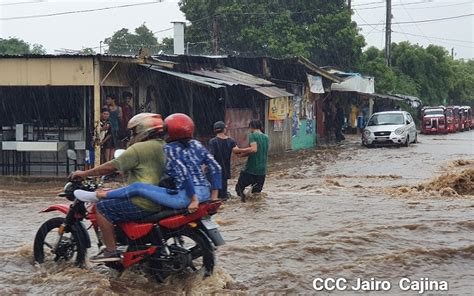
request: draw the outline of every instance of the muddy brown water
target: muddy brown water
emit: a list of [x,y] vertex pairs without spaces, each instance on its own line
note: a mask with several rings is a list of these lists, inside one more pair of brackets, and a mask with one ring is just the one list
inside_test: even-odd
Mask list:
[[[57,214],[38,214],[39,210],[51,204],[65,202],[54,196],[61,188],[59,183],[24,184],[11,182],[0,184],[0,239],[2,246],[0,253],[0,295],[49,295],[53,294],[100,295],[201,294],[316,294],[311,282],[317,277],[336,277],[389,280],[393,283],[392,289],[382,294],[402,294],[397,285],[399,278],[444,280],[449,284],[449,295],[472,295],[474,287],[474,193],[471,186],[458,195],[443,194],[442,189],[460,182],[465,185],[466,179],[458,177],[474,167],[474,131],[444,136],[419,136],[420,143],[406,148],[388,148],[366,149],[350,141],[338,147],[323,147],[319,150],[289,153],[283,157],[272,159],[264,194],[243,204],[236,200],[229,201],[216,217],[227,243],[217,251],[217,270],[211,278],[202,280],[200,274],[187,274],[169,278],[166,284],[158,285],[141,272],[129,271],[119,274],[99,266],[90,266],[86,269],[79,269],[67,264],[34,264],[32,258],[32,245],[34,236],[41,223]],[[335,295],[352,293],[332,291]],[[96,249],[92,248],[88,254],[96,254]],[[405,295],[418,294],[412,290]],[[434,181],[439,186],[429,187]],[[450,177],[436,179],[446,174]],[[472,172],[467,177],[473,179]]]

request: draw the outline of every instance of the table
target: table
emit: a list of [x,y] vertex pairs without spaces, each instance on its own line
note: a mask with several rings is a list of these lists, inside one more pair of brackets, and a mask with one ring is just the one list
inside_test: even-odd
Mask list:
[[[1,157],[2,173],[3,175],[16,174],[29,175],[31,171],[31,164],[40,165],[52,165],[56,167],[56,175],[59,175],[59,166],[63,164],[59,160],[59,153],[66,150],[69,146],[69,142],[39,142],[5,141],[1,143]],[[35,162],[31,162],[31,152],[55,152],[55,162],[43,162],[39,161]]]

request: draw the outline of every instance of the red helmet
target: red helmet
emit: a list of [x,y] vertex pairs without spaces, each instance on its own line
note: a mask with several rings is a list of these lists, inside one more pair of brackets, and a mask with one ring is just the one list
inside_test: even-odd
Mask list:
[[167,142],[174,141],[181,139],[192,138],[194,131],[194,123],[192,119],[188,115],[181,113],[175,113],[166,117],[164,121],[166,125],[168,135]]

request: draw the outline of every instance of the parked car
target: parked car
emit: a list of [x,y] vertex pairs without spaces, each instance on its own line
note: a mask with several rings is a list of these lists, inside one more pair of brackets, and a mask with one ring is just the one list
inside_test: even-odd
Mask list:
[[420,130],[421,134],[441,134],[448,133],[447,121],[446,114],[446,108],[443,106],[439,106],[435,107],[424,107],[422,110],[422,120]]
[[362,143],[364,146],[371,147],[377,145],[389,144],[390,145],[409,146],[410,143],[417,143],[417,133],[416,126],[412,117],[407,111],[389,111],[385,112],[374,113],[369,119],[362,134]]

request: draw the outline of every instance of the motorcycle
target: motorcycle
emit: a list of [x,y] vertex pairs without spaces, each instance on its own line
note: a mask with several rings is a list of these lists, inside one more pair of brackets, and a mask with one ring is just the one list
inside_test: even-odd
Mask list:
[[[138,266],[155,277],[157,281],[162,282],[167,276],[188,270],[195,271],[202,268],[205,276],[211,275],[215,264],[215,251],[217,247],[225,243],[218,229],[218,225],[210,219],[221,205],[221,201],[210,201],[201,203],[197,211],[190,213],[185,209],[177,210],[165,208],[160,212],[151,214],[138,222],[121,223],[115,226],[117,248],[121,253],[121,261],[105,263],[109,267],[122,271],[133,266]],[[86,203],[73,196],[76,189],[94,191],[102,185],[91,179],[81,181],[70,181],[65,185],[64,191],[58,195],[69,200],[71,204],[56,204],[43,209],[42,213],[57,211],[62,213],[66,216],[52,218],[43,223],[37,232],[34,243],[34,260],[39,263],[50,261],[59,262],[64,261],[69,262],[74,261],[75,266],[84,267],[86,262],[87,249],[91,248],[91,240],[87,229],[93,229],[97,238],[97,245],[100,250],[103,245],[101,233],[97,223],[95,203]],[[90,221],[90,226],[86,229],[84,221]]]

